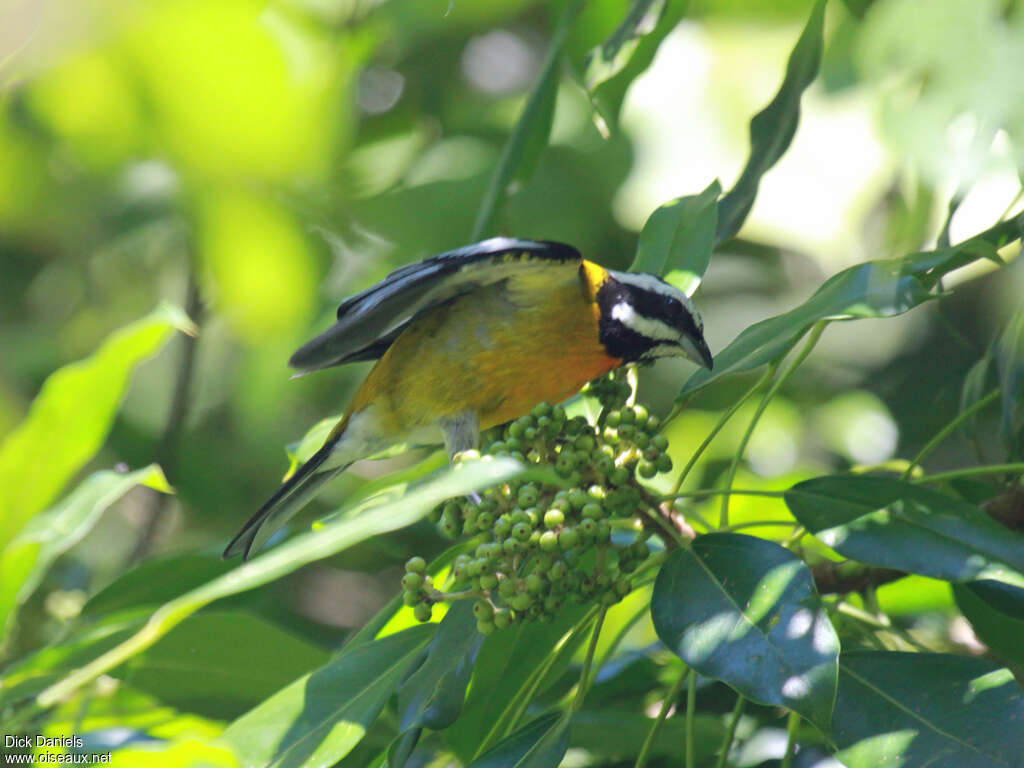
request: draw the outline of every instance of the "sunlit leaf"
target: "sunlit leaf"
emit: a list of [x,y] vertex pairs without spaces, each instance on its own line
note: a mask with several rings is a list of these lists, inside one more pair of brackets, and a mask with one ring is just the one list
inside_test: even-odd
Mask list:
[[788,148],[795,134],[799,120],[801,96],[817,75],[822,55],[825,0],[817,0],[806,25],[789,58],[783,83],[771,102],[750,121],[750,156],[736,184],[719,202],[718,231],[717,240],[721,241],[736,235],[754,204],[761,178],[782,156]]
[[649,273],[661,277],[688,295],[692,295],[699,285],[710,261],[717,219],[717,200],[722,190],[716,179],[701,194],[681,197],[664,204],[652,213],[640,234],[637,253],[629,271]]
[[24,421],[5,437],[0,450],[0,552],[11,541],[27,520],[53,502],[65,485],[92,457],[104,442],[133,370],[140,363],[157,352],[176,329],[195,334],[195,328],[180,309],[166,304],[144,318],[111,334],[90,358],[65,366],[48,377]]
[[901,314],[934,297],[932,291],[943,275],[972,261],[989,256],[999,247],[1020,238],[1024,219],[1023,215],[1017,219],[1003,222],[955,246],[906,256],[902,258],[872,261],[850,267],[829,278],[807,301],[787,312],[764,320],[746,328],[724,349],[715,356],[714,370],[699,369],[684,384],[681,395],[689,394],[728,374],[751,370],[785,355],[810,326],[822,319],[845,320],[891,316]]
[[170,631],[155,644],[115,673],[135,687],[176,708],[213,718],[225,719],[237,716],[305,673],[327,661],[328,655],[325,651],[257,617],[242,612],[204,612],[190,617]]
[[1024,763],[1024,710],[1024,697],[1011,672],[983,659],[941,654],[862,651],[843,654],[840,658],[840,679],[832,730],[841,762],[848,768],[876,768],[883,765],[898,768],[970,766],[974,768],[1020,768]]
[[617,130],[620,110],[627,91],[632,82],[649,67],[661,43],[674,28],[685,13],[688,2],[684,0],[634,0],[622,21],[607,39],[590,51],[586,60],[583,80],[602,124],[612,130]]
[[223,737],[235,750],[244,766],[267,768],[328,768],[343,757],[357,744],[415,661],[433,633],[435,625],[428,624],[348,649],[317,670],[295,681],[231,724]]
[[651,603],[651,616],[660,639],[700,674],[723,681],[753,701],[790,708],[822,727],[829,725],[835,695],[839,641],[817,597],[811,573],[800,559],[777,544],[745,535],[725,533],[699,536],[690,548],[673,551],[658,574]]
[[68,695],[82,685],[119,665],[149,647],[192,613],[216,600],[261,586],[311,563],[337,553],[370,537],[398,529],[416,522],[442,501],[506,481],[522,472],[522,464],[510,459],[494,459],[462,463],[413,489],[403,499],[366,510],[354,517],[337,521],[318,530],[297,536],[201,586],[165,604],[154,612],[144,628],[126,641],[40,694],[39,703],[44,707]]
[[467,768],[558,768],[567,749],[568,743],[568,718],[556,712],[536,719],[497,744],[485,753],[471,762]]
[[938,492],[891,478],[845,475],[815,478],[795,485],[785,495],[786,502],[794,516],[813,534],[827,545],[847,557],[870,564],[952,581],[992,580],[1018,588],[1024,587],[1024,537],[998,524],[973,505]]
[[0,630],[9,630],[17,609],[38,586],[46,572],[57,558],[81,540],[93,527],[108,508],[136,486],[143,485],[166,491],[170,490],[159,466],[151,465],[135,472],[125,474],[111,471],[98,472],[90,476],[67,497],[52,508],[32,518],[3,552],[0,562]]

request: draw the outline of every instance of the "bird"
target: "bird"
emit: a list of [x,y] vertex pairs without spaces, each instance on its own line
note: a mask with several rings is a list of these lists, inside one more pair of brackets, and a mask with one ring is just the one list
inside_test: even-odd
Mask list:
[[337,475],[354,462],[398,444],[445,446],[449,458],[477,446],[481,430],[515,420],[541,402],[558,403],[574,395],[584,384],[628,363],[646,363],[662,357],[682,357],[710,369],[714,361],[704,337],[701,317],[686,293],[651,274],[614,271],[582,258],[577,249],[564,243],[503,237],[485,240],[398,268],[376,284],[340,303],[335,324],[296,351],[288,363],[302,374],[356,361],[377,361],[320,448],[290,476],[229,543],[223,556],[248,558]]

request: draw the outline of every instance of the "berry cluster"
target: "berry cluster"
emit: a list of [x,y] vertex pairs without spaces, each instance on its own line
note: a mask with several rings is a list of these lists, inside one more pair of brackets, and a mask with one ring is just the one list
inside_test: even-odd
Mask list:
[[474,552],[457,555],[451,570],[454,591],[445,594],[434,588],[422,557],[409,560],[402,582],[404,603],[413,606],[417,620],[430,620],[432,603],[445,600],[477,597],[474,609],[479,631],[485,634],[522,620],[549,620],[565,601],[616,603],[633,589],[630,576],[649,555],[643,515],[655,502],[635,480],[671,470],[667,439],[658,433],[659,421],[640,405],[627,405],[631,391],[621,374],[613,373],[586,386],[584,393],[600,402],[600,414],[593,424],[583,417],[567,418],[564,408],[541,403],[529,414],[484,436],[481,453],[518,458],[526,464],[553,467],[559,482],[514,481],[484,491],[481,498],[450,500],[433,513],[441,532],[450,537],[474,537]]

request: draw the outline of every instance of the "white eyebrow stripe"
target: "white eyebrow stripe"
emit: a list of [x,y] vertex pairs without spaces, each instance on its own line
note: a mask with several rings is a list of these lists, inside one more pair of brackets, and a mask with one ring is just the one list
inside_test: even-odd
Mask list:
[[703,330],[702,320],[691,299],[675,287],[650,274],[644,273],[632,273],[609,270],[609,274],[617,280],[653,293],[674,298],[680,302],[690,314],[699,330]]
[[678,342],[680,335],[679,331],[659,320],[638,314],[632,306],[626,301],[621,301],[614,305],[611,311],[611,317],[637,333],[653,341],[663,341]]

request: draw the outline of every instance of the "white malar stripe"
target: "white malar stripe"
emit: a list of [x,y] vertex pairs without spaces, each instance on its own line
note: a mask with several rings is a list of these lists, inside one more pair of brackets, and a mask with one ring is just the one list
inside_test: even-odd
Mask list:
[[647,338],[656,341],[661,340],[675,342],[679,340],[680,336],[679,331],[659,320],[638,314],[629,303],[623,301],[614,305],[611,312],[611,317],[620,322],[626,327]]

